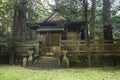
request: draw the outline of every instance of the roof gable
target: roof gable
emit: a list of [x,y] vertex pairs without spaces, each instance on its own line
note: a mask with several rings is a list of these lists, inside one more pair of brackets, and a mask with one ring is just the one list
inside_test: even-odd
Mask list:
[[61,21],[66,21],[66,19],[57,12],[54,12],[51,16],[41,23],[40,22],[40,26],[57,26],[57,24]]
[[52,22],[57,22],[63,20],[67,20],[57,12],[56,12],[50,17],[49,17],[47,21]]

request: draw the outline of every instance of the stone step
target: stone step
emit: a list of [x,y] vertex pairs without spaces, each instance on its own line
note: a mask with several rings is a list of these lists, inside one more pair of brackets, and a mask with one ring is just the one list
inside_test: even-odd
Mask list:
[[50,68],[48,67],[52,68],[50,67],[54,68],[52,67],[57,68],[59,67],[58,63],[58,59],[53,57],[43,57],[35,64],[28,64],[28,66],[43,67],[45,67]]

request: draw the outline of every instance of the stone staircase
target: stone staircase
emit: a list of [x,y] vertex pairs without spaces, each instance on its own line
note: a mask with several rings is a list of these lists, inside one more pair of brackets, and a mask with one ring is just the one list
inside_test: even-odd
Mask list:
[[51,68],[59,68],[60,66],[58,64],[58,59],[53,57],[43,56],[42,56],[36,64],[29,63],[28,66],[34,67],[38,67]]

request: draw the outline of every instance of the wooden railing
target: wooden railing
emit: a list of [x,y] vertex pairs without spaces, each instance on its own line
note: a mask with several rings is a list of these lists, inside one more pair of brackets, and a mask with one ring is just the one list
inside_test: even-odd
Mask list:
[[110,41],[104,40],[98,40],[90,41],[90,45],[88,49],[88,46],[87,48],[86,41],[72,40],[65,40],[61,41],[61,51],[65,50],[65,49],[70,53],[87,53],[87,52],[89,48],[90,53],[98,54],[96,53],[107,55],[107,54],[111,54],[120,55],[120,41],[118,40],[108,40]]
[[[98,54],[105,54],[105,55],[109,54],[120,55],[120,40],[108,40],[110,41],[106,40],[93,40],[95,41],[90,41],[90,44],[89,49],[91,53]],[[52,48],[51,46],[45,47],[41,46],[43,50],[41,51],[43,51],[42,54],[45,50],[45,52],[49,52],[51,51],[55,53],[59,53],[57,52],[66,50],[70,53],[77,53],[81,54],[83,53],[87,53],[88,49],[87,51],[88,47],[86,45],[86,41],[82,40],[84,41],[80,40],[62,40],[61,43],[61,45],[57,47],[57,48],[53,46]],[[29,51],[27,50],[33,46],[36,46],[36,48],[39,48],[39,43],[37,42],[31,42],[29,43],[25,43],[19,44],[17,45],[15,51],[16,49],[17,54],[18,53]],[[4,54],[11,53],[11,51],[7,50],[1,50],[0,54]],[[61,49],[59,48],[60,46],[61,48]]]

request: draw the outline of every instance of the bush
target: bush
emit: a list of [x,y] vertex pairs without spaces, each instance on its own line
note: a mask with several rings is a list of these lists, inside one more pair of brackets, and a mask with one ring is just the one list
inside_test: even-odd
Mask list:
[[69,59],[70,62],[70,66],[80,66],[81,61],[79,60],[78,56],[70,56]]

